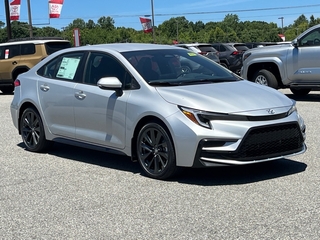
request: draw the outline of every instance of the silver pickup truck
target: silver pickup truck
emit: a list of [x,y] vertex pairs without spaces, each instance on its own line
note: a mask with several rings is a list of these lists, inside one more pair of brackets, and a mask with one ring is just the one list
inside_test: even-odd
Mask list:
[[293,94],[298,95],[306,95],[312,90],[320,90],[320,24],[310,28],[301,34],[290,43],[272,46],[257,48],[249,50],[243,55],[243,66],[241,70],[241,75],[243,78],[256,83],[269,86],[276,89],[283,88],[290,88]]

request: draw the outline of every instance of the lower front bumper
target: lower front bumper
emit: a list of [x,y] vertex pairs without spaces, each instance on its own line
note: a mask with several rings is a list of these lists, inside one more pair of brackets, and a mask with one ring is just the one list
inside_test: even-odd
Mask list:
[[202,167],[224,165],[244,165],[274,160],[303,153],[306,151],[306,146],[304,142],[305,138],[305,134],[297,123],[293,122],[277,124],[251,128],[242,139],[202,139],[198,145],[194,161],[194,167]]

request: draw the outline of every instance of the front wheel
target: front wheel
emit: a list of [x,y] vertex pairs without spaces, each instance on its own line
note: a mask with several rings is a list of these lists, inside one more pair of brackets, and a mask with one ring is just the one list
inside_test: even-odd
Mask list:
[[159,179],[166,179],[173,176],[176,172],[177,169],[176,162],[175,152],[172,140],[163,124],[157,121],[156,121],[145,124],[141,129],[138,135],[137,142],[137,154],[138,160],[146,175],[152,178]]
[[40,116],[38,112],[32,107],[25,109],[21,117],[20,122],[20,130],[22,138],[23,141],[26,146],[26,149],[33,152],[42,152],[48,148],[50,144],[50,141],[46,140],[45,135],[43,124]]
[[278,83],[276,78],[273,73],[265,69],[264,69],[257,71],[254,76],[253,79],[254,82],[259,84],[271,87],[275,89],[279,88],[278,87]]

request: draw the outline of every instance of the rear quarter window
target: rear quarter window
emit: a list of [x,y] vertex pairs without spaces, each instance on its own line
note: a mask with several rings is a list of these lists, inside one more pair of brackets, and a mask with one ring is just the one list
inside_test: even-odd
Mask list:
[[21,47],[21,55],[29,55],[34,54],[36,50],[35,49],[35,45],[33,44],[22,44]]
[[70,42],[49,42],[45,43],[45,46],[47,55],[49,55],[55,52],[63,49],[70,48],[71,46]]

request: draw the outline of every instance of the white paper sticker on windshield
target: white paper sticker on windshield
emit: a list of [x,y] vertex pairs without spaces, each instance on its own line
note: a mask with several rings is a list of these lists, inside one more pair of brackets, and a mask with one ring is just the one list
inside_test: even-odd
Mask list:
[[69,79],[71,80],[73,79],[80,61],[80,59],[76,58],[72,58],[64,57],[61,63],[56,77],[61,78]]

